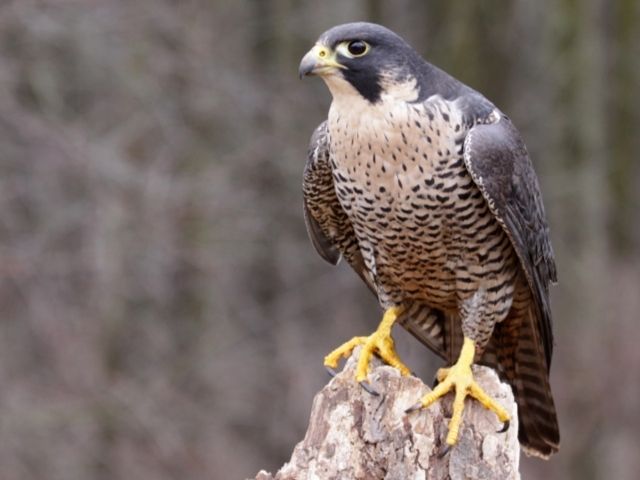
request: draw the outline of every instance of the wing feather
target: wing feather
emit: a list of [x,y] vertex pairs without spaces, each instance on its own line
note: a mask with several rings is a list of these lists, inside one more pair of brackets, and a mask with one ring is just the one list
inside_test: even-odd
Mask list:
[[339,261],[343,257],[353,269],[374,293],[376,291],[368,273],[353,228],[336,195],[331,166],[330,162],[329,139],[326,122],[323,122],[314,132],[311,138],[303,178],[303,194],[304,216],[308,234],[313,245],[321,257],[335,266]]
[[471,128],[464,141],[464,159],[467,169],[486,200],[492,213],[505,230],[519,259],[527,281],[530,299],[523,312],[512,311],[506,320],[496,328],[495,340],[499,363],[513,387],[518,404],[520,421],[519,438],[526,453],[546,458],[559,449],[559,431],[555,407],[548,379],[553,347],[552,321],[549,300],[549,284],[557,280],[556,267],[538,181],[524,144],[519,134],[508,118],[494,110],[492,114]]
[[492,213],[505,230],[519,259],[531,290],[538,311],[537,320],[548,369],[550,365],[553,347],[552,324],[549,297],[549,284],[557,280],[556,267],[538,181],[525,146],[517,130],[507,117],[494,111],[491,117],[495,123],[480,123],[471,128],[464,141],[464,158],[465,164],[472,178],[481,191]]

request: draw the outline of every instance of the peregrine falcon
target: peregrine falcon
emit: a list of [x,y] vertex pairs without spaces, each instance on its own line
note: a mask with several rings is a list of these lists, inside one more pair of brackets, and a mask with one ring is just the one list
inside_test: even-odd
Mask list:
[[507,429],[510,415],[474,382],[471,364],[480,363],[493,367],[512,386],[519,409],[519,439],[526,453],[546,458],[559,449],[559,429],[548,377],[553,345],[549,284],[556,281],[556,267],[538,181],[525,146],[513,123],[485,97],[421,58],[402,38],[384,27],[369,23],[349,23],[327,30],[301,61],[299,76],[316,75],[323,79],[333,97],[327,119],[313,132],[303,178],[304,210],[308,233],[318,254],[334,265],[343,257],[373,292],[385,312],[379,327],[371,336],[355,337],[326,356],[324,364],[332,369],[358,345],[362,345],[355,379],[363,384],[367,377],[371,355],[376,354],[406,375],[411,371],[396,355],[390,329],[398,322],[451,366],[437,371],[438,385],[407,412],[427,407],[451,390],[456,390],[446,443],[449,447],[457,442],[466,395],[472,397],[494,412]]

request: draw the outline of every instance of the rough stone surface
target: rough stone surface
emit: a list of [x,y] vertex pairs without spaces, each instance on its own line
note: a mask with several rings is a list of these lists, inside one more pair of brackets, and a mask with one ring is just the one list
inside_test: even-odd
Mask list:
[[429,408],[406,415],[403,411],[415,402],[430,389],[415,377],[402,377],[396,369],[374,362],[368,379],[381,396],[372,396],[354,381],[357,350],[341,373],[319,392],[314,400],[308,429],[304,439],[296,446],[290,460],[274,475],[261,470],[255,480],[383,479],[387,480],[460,479],[519,479],[519,449],[516,406],[510,387],[500,382],[494,370],[480,366],[473,366],[475,378],[482,387],[508,410],[512,417],[511,428],[505,433],[496,433],[502,426],[494,414],[486,410],[477,402],[466,398],[464,416],[458,444],[441,457],[451,411],[452,393]]

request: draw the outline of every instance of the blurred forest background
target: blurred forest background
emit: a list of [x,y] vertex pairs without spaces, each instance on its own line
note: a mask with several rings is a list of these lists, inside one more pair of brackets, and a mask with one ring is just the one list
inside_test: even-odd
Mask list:
[[[560,285],[552,290],[557,344],[551,375],[562,429],[562,451],[548,463],[523,458],[523,478],[633,479],[640,470],[640,161],[640,3],[636,0],[503,0],[379,1],[243,0],[2,0],[0,12],[0,479],[231,479],[252,476],[261,468],[277,470],[304,434],[313,396],[327,381],[322,356],[349,336],[371,332],[381,316],[375,300],[348,267],[331,268],[318,257],[306,237],[301,210],[301,177],[309,135],[326,114],[331,97],[320,80],[298,81],[297,63],[321,32],[335,24],[364,19],[378,21],[397,31],[430,60],[488,96],[510,116],[523,133],[540,176],[559,266]],[[438,365],[436,357],[399,329],[395,332],[401,356],[429,384]]]

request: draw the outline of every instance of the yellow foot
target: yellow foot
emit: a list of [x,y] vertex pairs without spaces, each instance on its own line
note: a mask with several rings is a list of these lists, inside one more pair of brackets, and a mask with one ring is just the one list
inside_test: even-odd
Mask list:
[[394,341],[391,335],[391,329],[398,316],[403,310],[399,307],[391,307],[386,311],[378,328],[374,333],[367,337],[355,337],[345,343],[327,355],[324,360],[324,365],[331,369],[336,369],[341,358],[348,358],[355,347],[359,345],[363,346],[359,359],[356,372],[356,379],[359,383],[365,381],[369,371],[369,363],[374,352],[388,364],[400,370],[402,375],[408,375],[410,372],[409,368],[400,360],[395,350]]
[[505,426],[501,431],[506,431],[510,417],[506,410],[488,395],[484,391],[474,380],[471,368],[475,352],[475,345],[471,339],[465,338],[459,359],[451,368],[440,369],[437,374],[437,378],[440,383],[435,387],[433,391],[425,395],[418,403],[407,410],[409,412],[422,408],[428,407],[455,387],[455,397],[453,405],[453,414],[449,424],[449,428],[446,443],[451,446],[457,442],[462,417],[465,396],[469,395],[475,398],[486,408],[494,412]]

